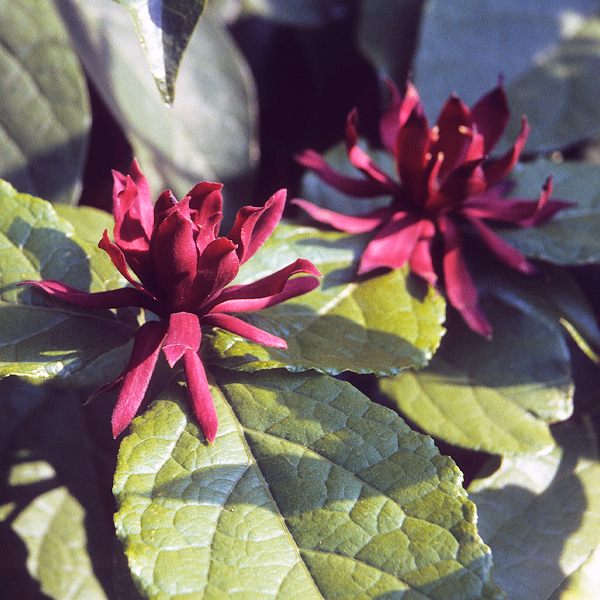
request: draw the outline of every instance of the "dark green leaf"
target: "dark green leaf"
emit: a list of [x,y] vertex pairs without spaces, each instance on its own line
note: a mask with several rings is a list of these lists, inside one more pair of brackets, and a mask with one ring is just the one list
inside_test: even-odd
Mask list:
[[523,164],[513,171],[513,175],[517,182],[516,188],[511,192],[511,196],[537,199],[546,176],[553,174],[553,197],[575,202],[578,206],[560,212],[549,221],[532,229],[502,228],[497,230],[502,237],[528,257],[540,259],[562,265],[584,264],[600,261],[600,237],[597,233],[600,229],[600,167],[584,163],[566,162],[554,163],[543,159],[532,163]]
[[207,445],[187,410],[187,392],[183,384],[175,383],[133,424],[132,433],[122,441],[114,487],[119,508],[115,518],[118,534],[125,547],[133,577],[148,598],[172,599],[184,593],[196,598],[283,599],[363,598],[457,599],[502,598],[489,576],[490,555],[476,533],[474,508],[460,486],[461,474],[450,458],[440,456],[431,439],[411,431],[392,411],[374,404],[348,384],[323,375],[266,370],[252,375],[220,371],[212,389],[221,425],[214,445]]
[[[58,216],[49,203],[34,197],[18,193],[5,181],[0,186],[0,278],[2,282],[0,310],[0,376],[14,374],[40,379],[77,375],[70,383],[80,385],[99,385],[119,375],[127,355],[125,346],[135,333],[137,326],[135,313],[123,310],[118,315],[111,311],[91,311],[69,304],[52,301],[43,293],[25,286],[16,288],[17,283],[27,280],[56,279],[84,291],[99,291],[124,286],[124,282],[106,254],[95,245],[79,239],[70,224]],[[86,369],[93,362],[94,368]]]
[[363,373],[393,374],[406,367],[420,367],[427,363],[437,347],[444,332],[445,302],[432,288],[408,273],[408,267],[376,277],[359,280],[354,279],[358,257],[364,248],[366,237],[281,224],[257,254],[243,266],[236,283],[249,281],[292,262],[299,257],[311,260],[324,275],[321,285],[317,290],[272,308],[254,313],[245,313],[240,316],[255,325],[284,338],[288,344],[287,351],[258,345],[219,330],[210,336],[210,343],[219,364],[247,370],[282,367],[292,370],[314,369],[335,374],[347,370]]
[[[491,476],[474,481],[469,488],[471,498],[476,502],[479,513],[479,527],[482,535],[492,548],[495,564],[493,574],[514,600],[542,600],[574,597],[560,591],[561,586],[572,583],[579,587],[580,593],[585,589],[586,575],[582,565],[590,559],[597,561],[597,549],[600,536],[600,474],[595,437],[591,431],[579,424],[567,423],[553,427],[557,445],[550,453],[503,459],[501,467]],[[595,587],[593,594],[578,594],[576,598],[593,598],[598,591]],[[570,575],[580,580],[565,583]],[[598,575],[591,572],[592,580]]]
[[0,97],[0,177],[9,181],[21,192],[34,194],[50,201],[76,202],[80,190],[90,124],[90,118],[86,82],[63,25],[51,0],[34,0],[27,2],[3,3],[0,25],[0,78],[3,82]]
[[573,384],[570,376],[569,353],[559,327],[490,298],[482,304],[493,326],[493,338],[491,342],[472,332],[460,319],[453,320],[440,348],[427,368],[417,372],[406,371],[395,377],[378,380],[382,391],[393,400],[404,414],[428,433],[456,445],[496,454],[509,455],[547,450],[554,445],[547,423],[568,418],[572,411]]
[[146,0],[139,1],[133,0],[114,0],[125,7],[132,16],[152,74],[163,99],[167,104],[172,104],[175,96],[175,82],[184,51],[203,11],[205,4],[205,0],[160,0],[156,1]]
[[223,24],[212,18],[208,9],[201,19],[184,55],[177,81],[177,96],[172,106],[165,105],[156,91],[156,85],[145,64],[145,59],[131,18],[119,5],[105,0],[57,0],[61,13],[88,74],[106,105],[125,133],[145,175],[156,195],[165,189],[171,189],[180,199],[200,180],[225,182],[224,194],[235,203],[248,199],[250,186],[245,179],[256,165],[258,155],[256,94],[252,77],[246,62]]

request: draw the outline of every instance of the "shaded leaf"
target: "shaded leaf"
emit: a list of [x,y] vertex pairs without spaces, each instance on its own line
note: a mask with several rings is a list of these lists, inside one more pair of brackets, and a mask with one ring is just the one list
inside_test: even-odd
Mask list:
[[[119,311],[118,315],[111,311],[87,310],[73,305],[50,300],[44,293],[25,286],[16,288],[17,283],[27,280],[56,279],[84,291],[99,291],[124,286],[124,282],[105,253],[94,244],[80,240],[69,223],[58,216],[49,203],[34,197],[18,193],[5,181],[0,186],[0,278],[2,282],[0,312],[0,376],[14,374],[40,379],[71,376],[85,372],[85,376],[69,381],[81,385],[99,385],[118,375],[127,356],[123,348],[137,330],[136,313],[129,310]],[[93,369],[85,370],[89,363],[95,363]]]
[[253,313],[241,313],[241,317],[255,325],[286,339],[288,350],[260,346],[218,329],[208,336],[214,359],[225,366],[249,370],[282,367],[292,370],[314,369],[335,374],[347,370],[363,373],[393,374],[406,367],[420,367],[426,364],[437,347],[445,330],[441,324],[445,317],[445,303],[435,290],[416,277],[408,274],[408,268],[392,271],[378,277],[354,279],[358,259],[367,241],[364,237],[282,223],[254,257],[242,267],[236,283],[249,281],[282,267],[299,257],[311,260],[324,275],[321,285],[314,291],[271,308]]
[[401,595],[405,598],[502,598],[502,594],[489,579],[490,555],[476,533],[474,508],[460,487],[460,473],[450,458],[440,456],[430,438],[411,431],[393,412],[371,402],[351,386],[327,376],[266,370],[252,375],[221,371],[211,387],[221,425],[214,445],[207,445],[188,412],[185,385],[175,382],[143,416],[134,420],[131,434],[121,443],[114,488],[119,508],[115,518],[117,532],[124,545],[134,579],[148,598],[172,598],[184,592],[198,598],[236,597],[241,599],[276,598],[380,598]]
[[493,574],[514,600],[538,600],[563,597],[558,591],[572,574],[575,578],[580,577],[578,585],[583,586],[585,574],[580,570],[596,550],[600,536],[600,468],[593,434],[580,424],[568,423],[553,427],[557,445],[549,454],[503,459],[501,467],[491,476],[473,481],[469,489],[470,496],[478,506],[480,532],[492,548],[495,564]]
[[435,120],[444,101],[454,92],[469,106],[495,85],[498,75],[503,74],[507,86],[533,65],[541,52],[546,52],[563,37],[569,34],[574,20],[593,14],[598,7],[594,0],[531,0],[525,4],[517,0],[510,0],[499,3],[485,3],[474,0],[459,2],[446,2],[442,0],[431,0],[426,3],[419,38],[419,45],[413,66],[417,86],[430,119]]
[[0,177],[9,181],[22,192],[40,196],[50,201],[73,202],[77,200],[81,185],[91,119],[86,82],[63,25],[51,0],[12,3],[5,0],[0,3],[0,77],[3,83],[0,99]]
[[496,454],[509,455],[547,450],[554,445],[547,422],[567,419],[572,411],[573,385],[570,374],[570,356],[559,327],[493,299],[483,299],[482,304],[493,326],[494,336],[491,342],[473,332],[459,319],[452,320],[441,346],[426,369],[416,372],[406,371],[396,377],[379,379],[380,389],[397,405],[400,411],[428,433],[455,445]]
[[175,82],[184,51],[204,9],[205,0],[161,0],[157,1],[147,0],[140,1],[132,0],[115,0],[129,11],[136,25],[141,44],[145,51],[150,70],[155,79],[158,88],[164,101],[172,105],[175,95]]
[[600,130],[600,108],[597,101],[600,91],[600,18],[583,19],[576,15],[566,15],[564,19],[570,33],[558,43],[539,55],[527,70],[508,85],[507,90],[512,117],[507,129],[507,140],[514,139],[519,131],[521,114],[526,114],[532,129],[526,145],[526,152],[538,152],[564,148],[575,143],[597,136]]
[[536,198],[546,177],[553,174],[553,197],[575,202],[578,206],[560,212],[549,221],[532,229],[510,229],[500,228],[496,231],[507,241],[528,257],[539,259],[563,265],[583,264],[600,261],[600,237],[597,233],[600,229],[600,167],[584,163],[568,162],[555,163],[543,160],[520,165],[512,173],[518,184],[511,192],[512,197]]
[[256,92],[248,66],[223,24],[212,18],[208,9],[201,19],[184,55],[177,81],[178,94],[172,106],[166,106],[156,92],[156,85],[148,70],[139,66],[146,63],[132,20],[126,12],[115,3],[102,0],[57,0],[57,4],[86,70],[106,105],[125,133],[153,190],[171,189],[180,199],[200,180],[225,182],[224,194],[242,204],[250,195],[248,181],[244,180],[255,167],[258,157]]

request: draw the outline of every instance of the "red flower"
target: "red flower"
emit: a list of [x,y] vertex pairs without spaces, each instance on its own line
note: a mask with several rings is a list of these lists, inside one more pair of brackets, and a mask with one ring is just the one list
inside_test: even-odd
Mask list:
[[[160,195],[154,207],[148,183],[134,160],[129,177],[114,172],[114,244],[106,231],[98,246],[107,252],[116,268],[131,283],[131,287],[96,293],[82,292],[57,281],[25,282],[42,289],[52,296],[84,307],[99,308],[140,307],[155,313],[160,319],[147,321],[137,332],[128,365],[118,379],[102,387],[99,391],[106,391],[122,385],[112,418],[113,433],[115,437],[129,424],[142,402],[161,349],[172,368],[181,358],[194,411],[207,440],[214,442],[218,425],[215,409],[199,352],[202,325],[218,327],[265,345],[286,348],[286,342],[231,315],[235,312],[251,311],[269,307],[312,290],[318,285],[319,271],[308,261],[301,259],[266,277],[246,285],[229,285],[238,273],[240,265],[248,260],[272,233],[281,218],[285,202],[285,190],[281,190],[271,197],[262,208],[246,206],[240,210],[228,237],[218,237],[222,205],[221,184],[200,182],[179,203],[168,190]],[[289,279],[300,272],[309,275]]]
[[572,203],[549,199],[552,187],[551,178],[547,179],[538,201],[503,198],[513,184],[503,180],[517,162],[529,132],[525,116],[515,145],[495,162],[486,160],[505,130],[510,115],[505,93],[501,84],[484,96],[470,109],[454,94],[443,105],[436,127],[430,128],[416,89],[409,82],[405,97],[401,100],[397,88],[388,81],[393,101],[380,120],[380,135],[385,148],[394,156],[399,182],[381,170],[357,144],[357,112],[352,110],[347,119],[345,142],[350,163],[364,174],[363,178],[348,177],[334,170],[314,151],[306,150],[297,157],[299,162],[315,172],[325,182],[348,195],[358,197],[393,196],[392,204],[362,216],[348,216],[318,207],[304,200],[293,200],[314,218],[339,230],[353,233],[376,232],[360,260],[358,274],[366,273],[380,267],[399,268],[408,262],[412,271],[436,286],[438,276],[435,249],[441,248],[440,260],[448,301],[461,313],[470,328],[487,337],[491,337],[491,326],[479,306],[477,292],[463,257],[461,226],[468,223],[491,251],[505,264],[526,274],[537,274],[537,269],[519,252],[491,230],[486,221],[522,227],[532,227],[547,220]]

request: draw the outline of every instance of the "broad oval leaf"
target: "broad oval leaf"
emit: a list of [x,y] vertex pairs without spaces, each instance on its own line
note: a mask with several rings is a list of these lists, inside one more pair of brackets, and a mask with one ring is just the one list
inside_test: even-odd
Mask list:
[[155,79],[158,88],[165,102],[172,104],[174,99],[175,91],[175,82],[184,51],[204,9],[205,0],[115,0],[130,12],[136,25],[141,44],[145,51],[150,70]]
[[[494,557],[494,576],[514,600],[542,600],[574,597],[559,591],[569,576],[578,577],[579,592],[585,591],[585,571],[577,573],[593,555],[597,565],[597,549],[600,536],[600,472],[595,437],[588,427],[575,423],[565,423],[553,427],[557,445],[550,453],[503,459],[500,468],[490,476],[473,481],[469,489],[470,496],[478,506],[480,531],[492,548]],[[592,595],[579,594],[576,598],[593,598],[597,592],[596,586]]]
[[69,222],[60,218],[49,203],[25,194],[18,194],[7,182],[0,182],[0,279],[2,283],[0,310],[0,378],[12,374],[38,379],[71,377],[70,384],[97,386],[115,378],[121,371],[127,356],[125,347],[137,329],[136,312],[121,310],[119,314],[106,310],[88,310],[69,304],[52,301],[43,293],[17,284],[25,280],[56,279],[84,291],[98,291],[125,286],[124,282],[106,254],[95,245],[79,239]]
[[370,278],[355,278],[358,258],[366,243],[365,237],[282,223],[255,256],[242,267],[236,282],[243,283],[278,269],[300,257],[312,261],[324,276],[320,286],[314,291],[271,308],[239,315],[253,324],[285,339],[289,349],[283,350],[258,345],[219,330],[207,336],[213,360],[224,366],[249,370],[283,367],[293,371],[313,369],[334,374],[347,370],[360,373],[393,374],[405,368],[425,366],[437,348],[444,331],[445,301],[433,288],[408,272],[408,267]]
[[0,177],[9,181],[21,192],[37,195],[47,200],[67,203],[76,201],[81,185],[91,118],[85,79],[64,27],[51,0],[36,0],[29,2],[0,2],[0,78],[3,82],[0,97]]
[[553,174],[553,197],[575,202],[577,206],[560,212],[549,221],[534,228],[500,228],[496,230],[502,237],[526,256],[562,265],[586,264],[600,261],[600,188],[600,166],[575,162],[566,162],[555,163],[545,160],[539,160],[535,162],[519,165],[512,173],[518,184],[511,192],[512,197],[537,198],[547,175]]
[[490,579],[490,555],[476,532],[474,508],[460,486],[461,474],[450,458],[441,456],[429,438],[411,431],[392,411],[373,403],[348,384],[323,375],[270,370],[252,374],[219,371],[211,387],[221,425],[214,445],[207,445],[187,410],[187,391],[183,383],[174,382],[143,416],[134,420],[131,433],[121,444],[114,486],[118,509],[114,519],[134,579],[147,598],[166,599],[186,594],[195,598],[284,599],[363,598],[459,599],[502,598],[502,594]]
[[153,190],[172,189],[177,198],[182,198],[199,180],[218,181],[225,184],[224,194],[232,203],[250,195],[247,178],[257,164],[258,155],[256,91],[249,67],[223,24],[212,18],[208,9],[195,29],[183,58],[177,81],[178,94],[172,106],[165,105],[156,91],[155,83],[145,64],[145,58],[132,21],[127,12],[115,3],[102,0],[57,0],[57,4],[86,70],[106,105],[125,133]]
[[547,450],[554,444],[547,422],[567,419],[572,411],[573,385],[570,374],[570,356],[561,331],[557,326],[495,300],[483,299],[482,304],[493,325],[494,336],[491,342],[469,330],[460,319],[452,320],[440,349],[426,369],[416,372],[405,371],[396,377],[379,379],[380,389],[397,405],[401,412],[429,434],[455,445],[502,455],[510,455]]

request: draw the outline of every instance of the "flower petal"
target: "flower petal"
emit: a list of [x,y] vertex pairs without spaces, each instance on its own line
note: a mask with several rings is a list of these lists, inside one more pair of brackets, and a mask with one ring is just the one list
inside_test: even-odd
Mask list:
[[214,403],[203,365],[197,352],[187,350],[184,355],[184,371],[190,398],[194,412],[203,433],[209,443],[214,443],[218,427],[218,421],[215,408]]
[[395,269],[401,268],[409,260],[420,237],[428,221],[403,212],[397,212],[378,232],[368,245],[361,257],[357,274],[363,274],[380,267]]
[[510,112],[507,98],[502,85],[501,77],[498,86],[483,96],[471,109],[471,117],[476,126],[478,131],[483,135],[485,141],[484,150],[484,154],[488,155],[498,142],[507,127],[510,116]]
[[272,233],[281,219],[285,205],[286,197],[286,190],[282,189],[269,198],[263,207],[244,206],[238,213],[233,227],[227,237],[237,246],[236,252],[241,265],[254,255]]
[[[209,312],[236,312],[257,310],[278,304],[286,300],[311,291],[318,286],[321,274],[311,262],[304,259],[297,259],[295,262],[270,275],[248,284],[230,286],[215,298]],[[305,272],[311,276],[299,277],[289,280],[291,276]]]
[[462,240],[458,226],[449,217],[443,216],[438,219],[438,226],[444,240],[443,270],[447,297],[451,305],[458,310],[469,327],[486,338],[491,339],[492,329],[485,315],[479,306],[477,290],[469,273],[462,254]]
[[433,286],[436,286],[438,277],[433,266],[432,253],[432,245],[435,234],[435,225],[430,221],[425,221],[423,227],[420,238],[416,244],[409,260],[409,263],[411,271],[424,279]]
[[[189,197],[189,202],[191,217],[199,230],[204,227],[205,223],[209,220],[214,224],[213,220],[215,215],[221,215],[223,203],[221,191],[223,186],[219,183],[202,182],[193,187],[186,197]],[[215,232],[215,238],[218,234],[218,227]]]
[[159,309],[157,302],[145,293],[135,288],[124,288],[94,293],[84,292],[56,280],[46,280],[44,281],[23,281],[16,285],[23,285],[28,284],[43,290],[51,296],[70,303],[88,308],[107,309],[129,307],[139,307],[155,312]]
[[327,224],[340,231],[351,233],[365,233],[374,230],[387,220],[395,211],[390,208],[381,208],[365,215],[353,216],[346,215],[322,208],[305,200],[299,199],[294,199],[291,203],[300,207],[312,217],[319,222]]
[[385,77],[384,82],[387,86],[392,96],[391,102],[381,118],[379,123],[380,137],[383,144],[390,154],[394,154],[395,142],[399,130],[408,119],[413,110],[417,110],[423,113],[423,110],[417,90],[410,82],[407,82],[405,95],[403,99],[400,98],[400,94],[397,87],[391,79]]
[[530,128],[524,115],[521,122],[521,128],[513,147],[498,159],[483,166],[486,181],[488,186],[493,186],[504,178],[513,168],[517,162],[525,144],[530,131]]
[[172,369],[176,362],[189,350],[193,352],[198,352],[200,348],[201,336],[201,330],[198,315],[185,312],[179,312],[170,314],[167,332],[162,348],[168,363]]
[[140,327],[135,338],[131,356],[127,366],[121,377],[123,382],[112,416],[112,431],[115,438],[127,427],[136,413],[143,400],[158,358],[160,348],[166,334],[167,327],[165,323],[160,321],[149,321]]
[[532,264],[515,248],[506,242],[479,219],[467,216],[466,217],[473,226],[481,239],[497,258],[507,266],[528,275],[534,275],[539,274],[539,270]]
[[376,181],[366,179],[362,179],[346,176],[330,167],[320,155],[312,150],[306,150],[295,156],[295,160],[303,166],[311,170],[325,183],[347,195],[354,197],[365,198],[371,198],[388,194],[390,193],[388,189]]
[[220,328],[260,344],[283,349],[287,349],[287,343],[283,339],[262,330],[238,318],[228,314],[219,313],[215,313],[204,316],[202,320],[203,324]]

